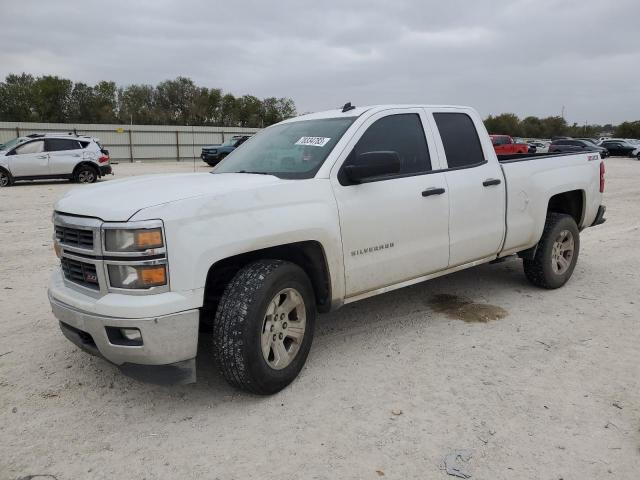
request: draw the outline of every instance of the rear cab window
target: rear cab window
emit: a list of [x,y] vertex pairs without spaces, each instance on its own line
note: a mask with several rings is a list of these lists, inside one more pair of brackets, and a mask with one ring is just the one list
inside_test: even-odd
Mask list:
[[445,152],[448,168],[449,169],[467,168],[477,166],[486,163],[482,147],[475,125],[469,115],[465,113],[451,112],[432,113],[440,135]]

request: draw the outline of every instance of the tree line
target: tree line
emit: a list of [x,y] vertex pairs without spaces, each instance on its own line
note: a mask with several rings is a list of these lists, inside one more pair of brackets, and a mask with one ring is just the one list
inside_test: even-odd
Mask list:
[[0,121],[64,123],[105,123],[165,125],[210,125],[230,127],[265,127],[296,115],[296,109],[293,99],[271,97],[262,99],[249,95],[237,97],[218,88],[198,87],[191,79],[184,77],[163,81],[156,85],[138,84],[118,86],[113,81],[101,81],[93,85],[49,75],[35,77],[29,74],[8,74],[4,82],[0,82]]
[[564,136],[592,138],[596,138],[605,133],[611,134],[617,138],[640,138],[640,121],[624,122],[616,126],[609,124],[600,125],[596,124],[586,125],[580,125],[576,123],[568,124],[565,119],[560,116],[552,116],[544,118],[529,116],[522,119],[512,113],[505,113],[495,116],[488,116],[484,121],[486,127],[490,134],[503,134],[515,137],[534,138],[551,138],[557,136]]

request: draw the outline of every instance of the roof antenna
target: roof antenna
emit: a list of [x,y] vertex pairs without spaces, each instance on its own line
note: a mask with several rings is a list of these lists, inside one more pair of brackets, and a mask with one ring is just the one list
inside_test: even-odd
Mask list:
[[342,114],[343,113],[347,112],[356,108],[355,106],[352,106],[351,102],[348,102],[343,106],[342,110]]

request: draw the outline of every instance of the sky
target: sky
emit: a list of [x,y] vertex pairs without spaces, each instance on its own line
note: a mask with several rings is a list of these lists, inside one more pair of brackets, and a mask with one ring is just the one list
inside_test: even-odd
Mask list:
[[220,88],[235,95],[251,94],[260,97],[293,97],[299,113],[332,109],[349,101],[356,105],[406,103],[471,105],[484,116],[505,112],[542,117],[564,113],[568,122],[605,124],[640,119],[640,0],[465,0],[385,0],[169,1],[161,0],[57,1],[0,0],[3,22],[0,31],[0,80],[10,73],[51,74],[89,83],[110,79],[123,86],[133,83],[153,84],[179,76],[191,77],[200,86]]

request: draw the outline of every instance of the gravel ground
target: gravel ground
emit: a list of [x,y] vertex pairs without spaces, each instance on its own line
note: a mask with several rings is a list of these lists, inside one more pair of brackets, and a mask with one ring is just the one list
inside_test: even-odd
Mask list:
[[[442,469],[444,457],[459,450],[470,458],[460,466],[476,479],[637,479],[640,468],[640,280],[637,269],[640,264],[640,162],[621,158],[607,159],[607,224],[583,232],[580,259],[571,281],[562,289],[544,292],[527,284],[518,260],[479,267],[350,305],[319,319],[314,346],[300,378],[281,393],[265,398],[240,393],[225,385],[210,361],[209,338],[202,338],[198,361],[198,384],[176,387],[162,387],[138,383],[121,375],[116,368],[77,349],[62,336],[47,302],[46,285],[56,262],[52,249],[52,203],[73,186],[65,182],[28,183],[0,190],[0,479],[15,479],[41,475],[59,480],[96,478],[317,479],[357,478],[424,479],[452,478]],[[115,178],[145,173],[191,171],[193,164],[117,164]]]

